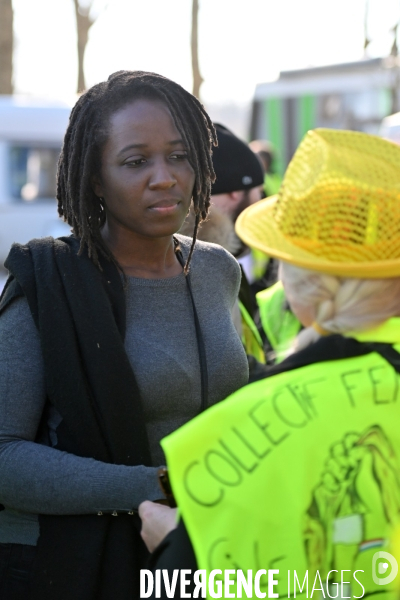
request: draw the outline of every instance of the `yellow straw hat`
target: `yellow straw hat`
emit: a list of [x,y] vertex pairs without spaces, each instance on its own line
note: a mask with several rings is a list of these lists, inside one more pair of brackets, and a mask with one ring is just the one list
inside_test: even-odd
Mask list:
[[289,263],[309,269],[346,277],[367,278],[386,278],[400,276],[400,147],[378,137],[358,132],[323,129],[317,129],[308,132],[298,148],[286,172],[282,185],[278,194],[254,204],[241,213],[236,223],[237,234],[248,245]]

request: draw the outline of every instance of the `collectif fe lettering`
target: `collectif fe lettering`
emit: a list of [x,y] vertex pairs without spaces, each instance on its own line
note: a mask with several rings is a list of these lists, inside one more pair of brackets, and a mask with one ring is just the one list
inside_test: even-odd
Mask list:
[[[238,487],[246,476],[250,476],[269,455],[295,432],[304,428],[310,423],[318,419],[318,403],[324,400],[323,391],[329,383],[325,376],[312,379],[295,381],[268,392],[268,396],[257,400],[244,414],[241,426],[231,426],[222,437],[198,459],[188,463],[184,473],[184,484],[187,494],[198,504],[204,507],[215,507],[223,500],[226,488]],[[357,390],[365,387],[366,381],[370,390],[370,399],[373,404],[380,405],[396,402],[399,390],[398,375],[390,368],[393,375],[392,387],[388,394],[387,378],[385,372],[388,367],[378,364],[363,371],[359,369],[343,371],[337,379],[337,383],[351,407],[357,409]],[[196,486],[200,470],[202,475],[201,482],[206,475],[207,485]]]

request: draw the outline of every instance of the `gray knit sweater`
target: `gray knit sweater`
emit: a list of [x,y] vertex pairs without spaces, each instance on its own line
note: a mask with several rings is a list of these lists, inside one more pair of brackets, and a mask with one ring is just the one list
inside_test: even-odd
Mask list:
[[[8,508],[0,513],[0,543],[36,544],[39,533],[37,514],[89,514],[104,510],[128,510],[146,499],[154,500],[161,496],[156,475],[158,465],[165,463],[159,440],[195,416],[199,410],[201,398],[199,361],[192,309],[183,273],[175,277],[166,279],[149,279],[129,278],[126,293],[127,321],[125,347],[139,385],[154,467],[115,465],[73,455],[53,448],[57,441],[57,428],[61,421],[60,415],[46,404],[43,367],[39,336],[25,298],[14,301],[0,318],[0,501]],[[198,241],[192,260],[191,273],[193,292],[206,348],[209,383],[209,405],[221,400],[246,383],[248,378],[247,361],[242,345],[232,323],[230,312],[238,293],[240,278],[240,270],[234,258],[219,246]],[[44,414],[47,422],[47,435],[38,442],[35,437]],[[179,235],[183,254],[187,255],[191,240]]]

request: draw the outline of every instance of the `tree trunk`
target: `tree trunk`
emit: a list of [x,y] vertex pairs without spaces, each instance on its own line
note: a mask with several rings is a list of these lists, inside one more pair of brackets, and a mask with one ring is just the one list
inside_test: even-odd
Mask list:
[[0,94],[13,94],[13,15],[12,0],[0,0]]
[[81,92],[85,90],[86,86],[83,63],[85,50],[88,40],[88,33],[90,28],[94,21],[89,17],[90,5],[83,11],[79,4],[79,0],[74,0],[76,17],[77,29],[78,66],[78,78],[77,93]]
[[369,0],[365,1],[364,23],[364,57],[368,56],[367,55],[367,49],[371,41],[368,36],[368,29],[369,11],[370,7],[369,4]]
[[397,41],[398,33],[400,22],[393,27],[393,37],[394,35],[393,43],[391,48],[390,55],[393,56],[397,57],[399,54],[399,50]]
[[203,79],[200,72],[198,56],[198,15],[199,5],[198,0],[192,0],[192,19],[191,42],[192,67],[193,79],[193,89],[192,91],[193,95],[200,99],[200,87],[204,80]]

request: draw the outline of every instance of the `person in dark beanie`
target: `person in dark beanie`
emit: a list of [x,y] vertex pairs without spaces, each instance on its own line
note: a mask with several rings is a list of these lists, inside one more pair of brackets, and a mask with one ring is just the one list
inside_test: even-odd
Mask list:
[[[219,144],[213,150],[212,160],[216,178],[211,187],[211,202],[210,213],[207,221],[202,223],[198,236],[202,240],[220,244],[228,250],[237,258],[242,254],[245,247],[234,231],[234,223],[241,212],[248,206],[263,198],[263,190],[264,172],[260,161],[255,153],[241,140],[232,132],[221,124],[214,124]],[[180,232],[190,236],[193,229],[194,213],[192,210]]]
[[218,145],[213,152],[213,165],[216,175],[216,179],[212,185],[211,194],[211,203],[226,214],[235,222],[240,213],[248,206],[260,200],[263,196],[264,173],[260,161],[255,153],[241,140],[225,127],[219,124],[214,124],[218,139]]
[[[264,172],[260,160],[252,150],[230,130],[220,124],[214,123],[218,141],[218,145],[213,150],[212,160],[216,178],[211,187],[211,203],[209,216],[199,229],[198,234],[200,240],[220,244],[237,258],[242,267],[242,277],[239,295],[239,301],[234,310],[233,317],[235,325],[242,340],[249,360],[251,380],[254,365],[256,371],[257,364],[265,362],[263,342],[258,332],[258,328],[254,321],[257,312],[255,298],[250,288],[242,262],[246,262],[247,257],[251,259],[249,250],[236,235],[234,229],[234,224],[238,216],[243,210],[263,197]],[[179,233],[190,236],[193,229],[195,215],[192,209]]]

